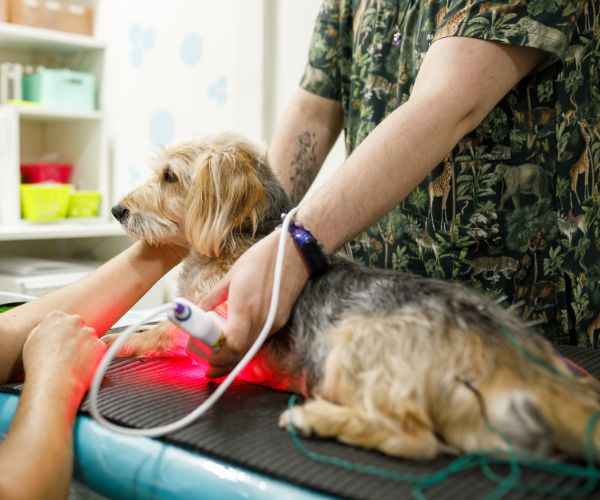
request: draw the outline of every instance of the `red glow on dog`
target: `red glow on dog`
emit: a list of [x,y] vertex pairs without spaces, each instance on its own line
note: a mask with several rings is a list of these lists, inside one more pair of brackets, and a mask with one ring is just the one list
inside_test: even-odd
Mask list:
[[276,390],[285,391],[293,390],[295,385],[292,381],[284,376],[279,372],[272,368],[266,367],[261,363],[259,367],[251,361],[239,374],[239,378],[247,382],[253,383],[269,387]]

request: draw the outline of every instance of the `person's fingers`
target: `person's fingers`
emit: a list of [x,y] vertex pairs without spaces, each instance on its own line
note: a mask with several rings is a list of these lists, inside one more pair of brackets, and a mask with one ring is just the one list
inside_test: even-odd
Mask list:
[[206,373],[206,377],[213,379],[221,378],[229,373],[234,369],[236,364],[235,363],[222,367],[210,366]]
[[225,331],[225,343],[216,353],[209,357],[208,361],[211,366],[207,374],[209,377],[213,373],[223,374],[229,372],[246,353],[251,346],[254,339],[251,335],[251,322],[246,313],[239,314],[230,314]]
[[98,340],[98,337],[95,329],[92,327],[86,325],[82,327],[82,332],[86,335],[91,337],[95,340]]
[[229,275],[225,275],[219,282],[214,285],[208,293],[204,296],[202,298],[197,305],[204,311],[210,311],[222,303],[226,300],[230,283],[230,279]]
[[204,364],[208,358],[210,354],[207,346],[203,343],[195,338],[190,336],[186,341],[185,352],[191,359]]
[[241,360],[242,355],[232,351],[225,344],[219,351],[209,357],[208,361],[211,367],[224,367],[234,365],[240,358]]
[[97,340],[97,347],[100,353],[100,358],[102,358],[106,352],[108,348],[109,347],[98,339]]
[[72,315],[72,320],[75,326],[78,327],[82,328],[85,327],[85,322],[83,318],[79,315]]

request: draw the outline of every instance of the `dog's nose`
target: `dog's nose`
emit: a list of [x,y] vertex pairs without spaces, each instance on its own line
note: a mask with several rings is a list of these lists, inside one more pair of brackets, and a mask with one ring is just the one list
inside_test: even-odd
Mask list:
[[129,212],[129,210],[124,207],[120,204],[116,204],[118,205],[113,206],[111,210],[111,212],[116,219],[120,222],[121,222],[128,216]]

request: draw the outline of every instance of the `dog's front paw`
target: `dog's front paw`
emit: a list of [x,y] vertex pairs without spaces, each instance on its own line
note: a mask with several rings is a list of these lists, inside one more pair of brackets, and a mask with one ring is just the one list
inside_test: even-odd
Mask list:
[[107,347],[110,347],[119,337],[120,336],[120,332],[118,333],[106,334],[100,338],[101,341],[106,344]]
[[[177,329],[172,328],[166,323],[162,323],[147,330],[139,330],[130,335],[126,341],[116,352],[115,357],[186,357],[185,346],[185,341],[188,339],[186,334],[179,335]],[[104,335],[101,340],[109,346],[113,344],[122,333]]]
[[[120,346],[118,350],[115,354],[115,357],[121,358],[146,356],[149,346],[147,346],[145,342],[140,342],[139,338],[136,338],[137,332],[130,336],[124,344]],[[105,334],[101,339],[109,348],[120,337],[121,333]],[[154,350],[151,346],[150,350]]]
[[296,406],[290,409],[289,409],[282,413],[279,419],[279,427],[282,428],[287,429],[290,424],[293,426],[297,433],[306,437],[311,435],[312,430],[303,410],[302,406]]

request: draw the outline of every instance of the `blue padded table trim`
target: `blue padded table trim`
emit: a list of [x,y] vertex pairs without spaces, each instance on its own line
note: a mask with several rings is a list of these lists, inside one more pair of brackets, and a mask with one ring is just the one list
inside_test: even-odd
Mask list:
[[[75,477],[97,492],[110,498],[146,498],[179,499],[201,498],[214,499],[263,499],[316,500],[329,498],[322,495],[201,455],[164,442],[147,438],[125,436],[106,430],[89,417],[81,415],[77,419],[75,429]],[[0,433],[5,434],[13,418],[19,399],[17,395],[0,393]]]

